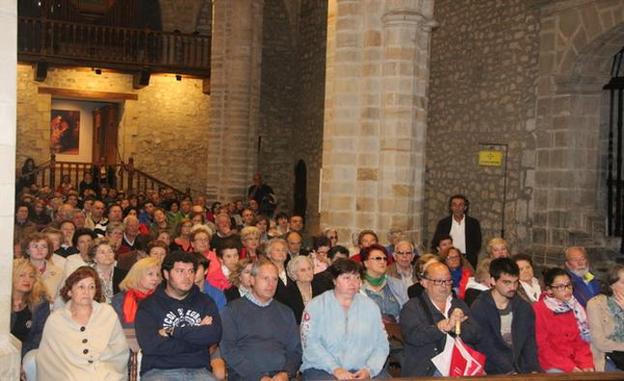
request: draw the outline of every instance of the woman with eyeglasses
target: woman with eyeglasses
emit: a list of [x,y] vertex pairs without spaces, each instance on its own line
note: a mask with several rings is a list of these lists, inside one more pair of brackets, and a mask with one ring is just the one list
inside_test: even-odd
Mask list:
[[573,289],[570,277],[563,269],[553,268],[545,271],[544,276],[545,291],[539,301],[533,305],[535,316],[536,341],[540,366],[548,373],[562,373],[594,371],[594,364],[590,347],[590,330],[585,310],[573,295]]
[[380,307],[384,322],[397,322],[402,306],[408,301],[407,290],[404,283],[398,279],[388,276],[387,272],[388,268],[386,248],[378,244],[373,244],[369,246],[362,248],[360,252],[360,257],[365,269],[362,285],[363,292],[371,298]]
[[591,347],[594,358],[595,367],[597,371],[611,371],[624,370],[624,266],[619,263],[609,269],[604,287],[601,293],[588,301],[587,310],[589,325],[591,333]]
[[450,269],[453,282],[453,291],[458,298],[464,300],[467,286],[469,278],[473,276],[473,271],[471,266],[458,249],[454,247],[450,247],[446,252],[441,255],[442,259]]
[[301,325],[301,333],[303,354],[301,370],[304,380],[359,379],[381,379],[389,376],[383,369],[389,350],[388,338],[383,326],[379,310],[372,300],[359,293],[362,271],[359,264],[349,259],[338,259],[329,267],[335,288],[313,298],[305,308]]

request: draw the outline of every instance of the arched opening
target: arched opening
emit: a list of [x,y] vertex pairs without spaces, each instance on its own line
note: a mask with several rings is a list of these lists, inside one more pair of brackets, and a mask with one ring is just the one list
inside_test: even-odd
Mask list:
[[294,213],[305,217],[306,210],[307,206],[307,170],[305,162],[303,160],[299,160],[295,167],[295,173],[294,196],[294,207],[293,211]]

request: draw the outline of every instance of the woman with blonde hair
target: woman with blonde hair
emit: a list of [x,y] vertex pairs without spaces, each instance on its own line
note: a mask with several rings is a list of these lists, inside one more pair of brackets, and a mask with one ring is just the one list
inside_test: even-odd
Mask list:
[[488,243],[486,249],[488,256],[493,259],[504,257],[510,257],[511,255],[507,241],[502,238],[497,237],[491,239]]
[[473,277],[469,278],[466,288],[464,300],[468,306],[471,306],[472,304],[482,292],[490,289],[491,285],[490,264],[493,258],[483,258],[478,264]]
[[242,259],[248,257],[255,261],[259,255],[259,251],[261,232],[257,227],[253,226],[246,226],[241,231],[241,242],[243,246],[240,253],[240,258]]
[[251,292],[251,268],[254,262],[249,257],[238,261],[235,270],[230,273],[229,280],[231,287],[224,290],[224,294],[228,302],[228,303],[243,296]]
[[22,342],[23,370],[30,379],[36,379],[35,350],[39,347],[45,322],[50,313],[49,296],[38,270],[32,262],[25,258],[13,260],[12,305],[10,320],[10,330],[13,335]]
[[111,304],[118,316],[123,329],[134,328],[135,319],[138,308],[138,304],[153,293],[161,282],[161,262],[158,258],[152,257],[147,257],[137,261],[130,269],[128,273],[119,285],[120,292],[113,296]]

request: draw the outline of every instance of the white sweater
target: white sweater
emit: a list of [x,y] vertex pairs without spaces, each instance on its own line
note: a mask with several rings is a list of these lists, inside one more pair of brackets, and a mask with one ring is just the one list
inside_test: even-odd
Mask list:
[[62,308],[54,311],[49,317],[45,325],[41,342],[36,360],[38,377],[40,381],[56,380],[97,381],[105,381],[126,380],[128,376],[127,369],[129,350],[125,337],[115,311],[109,305],[93,302],[93,310],[90,318],[86,326],[82,326],[71,318],[71,300]]

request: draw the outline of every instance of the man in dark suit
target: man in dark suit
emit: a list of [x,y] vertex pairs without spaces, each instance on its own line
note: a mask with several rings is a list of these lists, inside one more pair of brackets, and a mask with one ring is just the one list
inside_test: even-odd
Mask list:
[[435,249],[441,235],[448,234],[452,237],[454,246],[462,252],[475,269],[477,265],[478,257],[482,242],[482,238],[480,224],[478,220],[467,215],[468,207],[468,201],[465,196],[458,194],[452,196],[449,200],[449,210],[451,215],[440,220],[437,225],[432,241],[432,249]]

